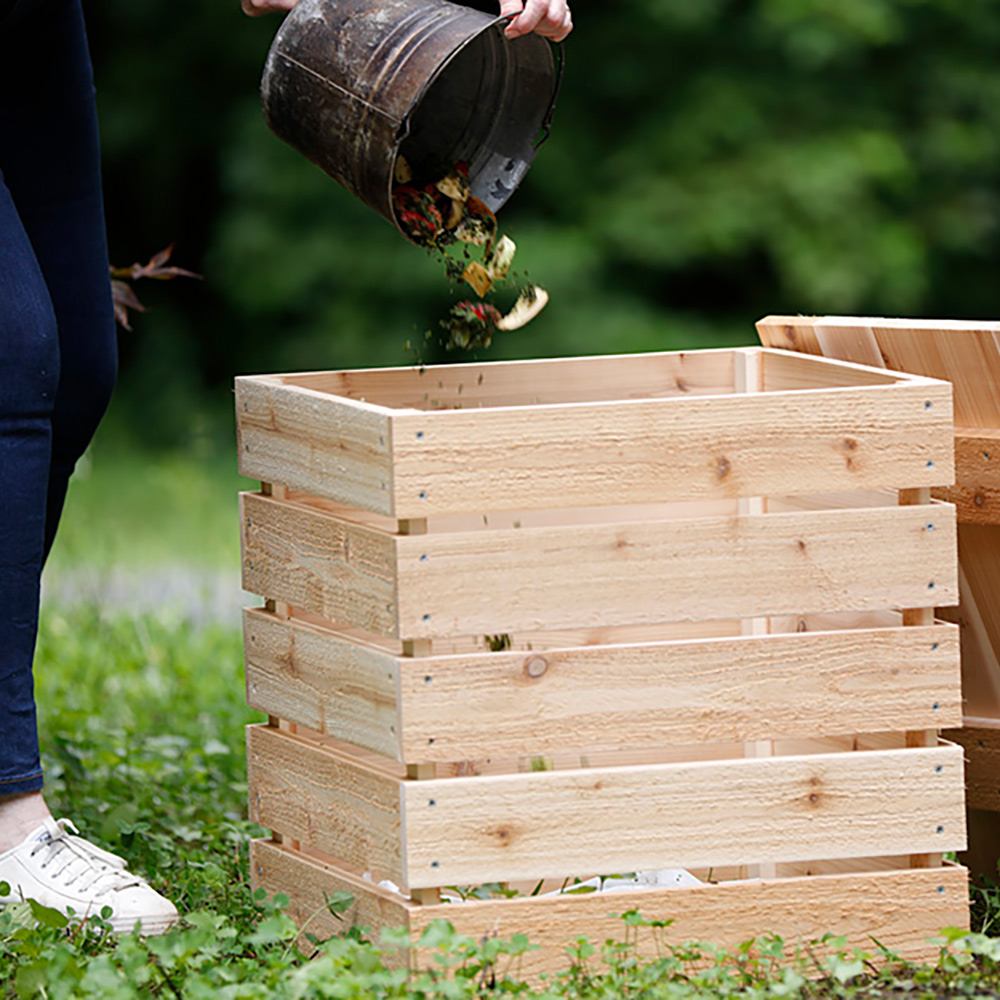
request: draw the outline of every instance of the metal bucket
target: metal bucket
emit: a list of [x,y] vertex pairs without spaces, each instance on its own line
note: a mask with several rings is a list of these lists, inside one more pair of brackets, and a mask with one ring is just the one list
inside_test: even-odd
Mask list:
[[561,48],[534,34],[509,41],[502,32],[509,18],[498,18],[443,0],[301,0],[283,22],[269,52],[261,87],[265,118],[274,132],[400,229],[391,204],[394,169],[398,156],[404,155],[418,184],[437,180],[460,161],[468,162],[471,192],[495,212],[506,202],[527,171],[541,142],[547,136],[561,75]]

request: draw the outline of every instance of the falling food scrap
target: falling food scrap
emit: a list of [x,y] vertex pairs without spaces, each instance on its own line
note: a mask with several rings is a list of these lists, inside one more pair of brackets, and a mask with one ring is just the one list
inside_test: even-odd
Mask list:
[[[443,177],[420,184],[406,158],[398,156],[394,168],[393,208],[400,227],[411,241],[429,249],[442,260],[449,280],[463,280],[481,300],[509,280],[516,251],[514,240],[499,234],[496,217],[482,201],[471,195],[468,164],[460,161]],[[474,349],[490,347],[495,330],[511,331],[521,328],[541,312],[549,300],[547,292],[535,284],[523,288],[513,307],[505,316],[491,303],[462,301],[455,304],[440,325],[447,335],[446,348]],[[461,261],[448,255],[448,248],[458,243],[464,244]],[[482,247],[480,259],[471,258],[471,247]]]

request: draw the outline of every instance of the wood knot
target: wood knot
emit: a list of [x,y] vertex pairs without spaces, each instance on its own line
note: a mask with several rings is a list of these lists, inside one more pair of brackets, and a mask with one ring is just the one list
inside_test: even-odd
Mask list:
[[807,544],[803,539],[799,539],[796,541],[796,545],[799,552],[805,553],[807,549]]
[[500,826],[487,831],[488,835],[501,847],[508,847],[514,841],[514,832],[510,827],[504,826]]
[[688,392],[689,390],[688,384],[686,380],[679,376],[675,378],[675,385],[678,391],[683,392]]
[[796,330],[793,326],[787,325],[784,328],[784,333],[787,340],[794,345],[798,340],[798,335]]
[[720,481],[725,479],[729,474],[731,470],[731,464],[726,456],[720,456],[717,461],[716,466],[716,473],[717,477]]
[[975,506],[980,507],[984,506],[985,501],[985,496],[981,493],[976,493],[973,498],[973,502]]

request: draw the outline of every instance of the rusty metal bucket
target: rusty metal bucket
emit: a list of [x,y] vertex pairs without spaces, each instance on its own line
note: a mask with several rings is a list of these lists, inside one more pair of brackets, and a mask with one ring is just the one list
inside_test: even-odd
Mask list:
[[502,32],[507,20],[442,0],[301,0],[280,27],[267,58],[261,88],[265,118],[273,131],[398,228],[391,197],[395,163],[403,154],[421,184],[445,175],[458,161],[468,162],[472,193],[495,211],[505,203],[524,176],[549,129],[562,70],[562,49],[534,34],[508,41]]

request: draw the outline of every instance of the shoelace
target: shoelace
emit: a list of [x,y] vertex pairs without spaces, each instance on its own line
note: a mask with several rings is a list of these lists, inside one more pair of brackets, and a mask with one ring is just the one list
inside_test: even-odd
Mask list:
[[123,859],[99,848],[79,836],[77,828],[68,819],[46,822],[49,839],[38,841],[31,849],[30,856],[44,855],[38,867],[48,870],[51,877],[60,881],[67,887],[76,884],[81,891],[93,890],[95,895],[106,892],[115,891],[142,884],[142,880],[126,871]]

